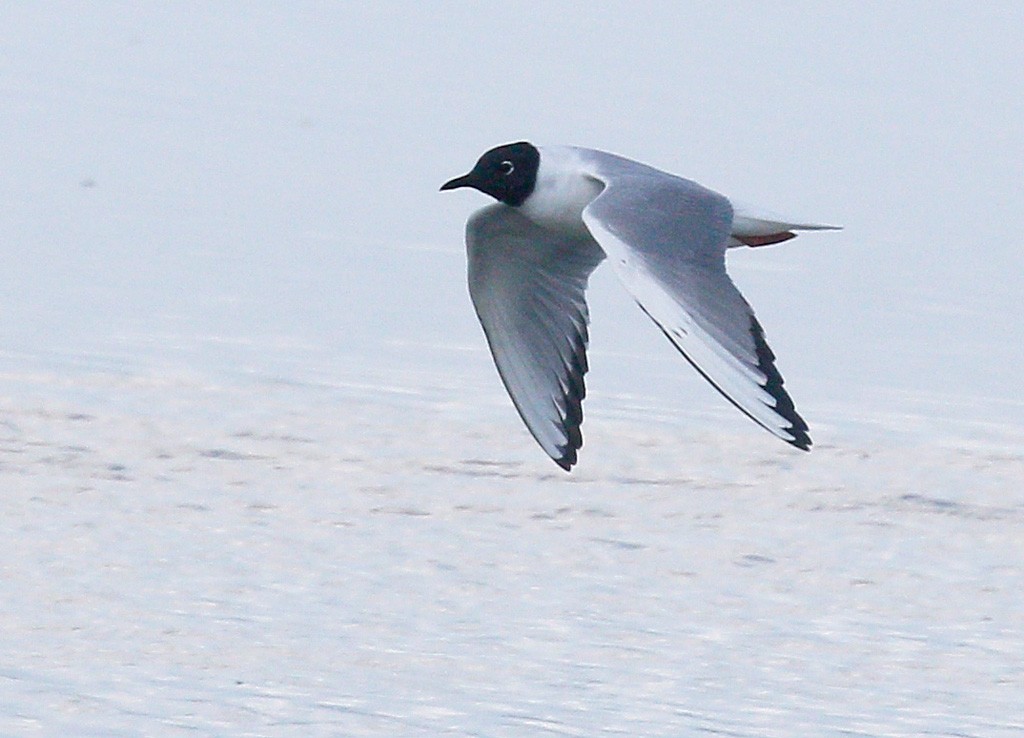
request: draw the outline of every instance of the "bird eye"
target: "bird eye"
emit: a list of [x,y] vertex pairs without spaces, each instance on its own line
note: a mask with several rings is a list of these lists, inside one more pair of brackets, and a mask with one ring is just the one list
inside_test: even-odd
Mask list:
[[498,168],[501,173],[505,175],[509,175],[513,172],[515,168],[512,162],[507,160],[503,160],[499,165]]

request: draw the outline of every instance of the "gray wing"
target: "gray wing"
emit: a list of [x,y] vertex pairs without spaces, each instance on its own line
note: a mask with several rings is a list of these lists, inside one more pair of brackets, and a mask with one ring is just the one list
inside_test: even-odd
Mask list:
[[611,172],[596,175],[607,187],[583,212],[584,222],[616,267],[619,275],[638,303],[690,363],[735,406],[768,431],[799,448],[808,450],[811,444],[806,424],[796,411],[754,313],[726,273],[725,254],[733,218],[732,206],[724,197],[693,182],[638,165],[634,171],[615,161]]
[[467,223],[468,272],[470,296],[482,325],[499,374],[515,406],[534,438],[555,462],[568,471],[575,462],[581,445],[582,401],[585,395],[584,375],[587,370],[588,312],[584,294],[590,274],[605,255],[589,236],[569,237],[552,235],[508,206],[496,204],[476,212]]

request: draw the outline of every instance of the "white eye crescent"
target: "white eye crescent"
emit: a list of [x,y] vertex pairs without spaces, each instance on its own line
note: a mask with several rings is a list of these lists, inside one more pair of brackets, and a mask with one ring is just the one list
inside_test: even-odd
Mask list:
[[505,175],[511,174],[515,169],[514,165],[511,161],[505,160],[500,163],[498,168],[501,173]]

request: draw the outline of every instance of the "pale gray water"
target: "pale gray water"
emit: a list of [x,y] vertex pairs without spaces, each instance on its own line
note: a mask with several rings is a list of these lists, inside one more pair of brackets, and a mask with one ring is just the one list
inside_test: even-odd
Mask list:
[[412,393],[261,383],[218,386],[181,377],[131,378],[106,375],[70,379],[42,374],[5,379],[20,399],[5,401],[2,458],[5,493],[0,732],[9,735],[682,735],[1017,735],[1024,729],[1021,606],[1024,457],[1018,452],[922,445],[825,447],[805,456],[751,439],[592,417],[587,465],[571,478],[539,461],[511,416]]
[[[5,509],[0,537],[0,735],[453,735],[1018,736],[1024,729],[1024,543],[1024,411],[1015,376],[1024,360],[1020,315],[1019,175],[1024,154],[1021,10],[933,4],[686,12],[621,4],[580,20],[572,8],[284,4],[218,9],[201,3],[73,5],[36,3],[1,9],[0,84],[0,483]],[[501,390],[465,293],[461,232],[466,215],[484,200],[435,192],[491,144],[525,138],[606,148],[680,173],[767,208],[846,225],[845,231],[730,256],[730,270],[758,312],[817,447],[803,456],[760,432],[703,385],[605,272],[595,275],[586,442],[577,473],[566,477],[533,445]]]

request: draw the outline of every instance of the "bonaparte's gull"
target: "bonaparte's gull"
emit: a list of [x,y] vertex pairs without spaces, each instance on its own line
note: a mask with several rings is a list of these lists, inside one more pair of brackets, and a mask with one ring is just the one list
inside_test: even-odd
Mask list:
[[590,274],[606,256],[613,262],[618,274],[639,305],[697,371],[743,413],[777,437],[805,451],[812,446],[807,426],[794,407],[756,316],[725,271],[726,248],[774,244],[793,238],[796,230],[828,230],[834,226],[789,222],[751,212],[697,183],[609,153],[577,147],[539,147],[523,141],[486,151],[469,173],[443,184],[441,191],[470,186],[500,201],[473,213],[466,226],[469,292],[503,383],[526,426],[546,453],[566,471],[576,463],[580,447],[589,317],[584,294]]

